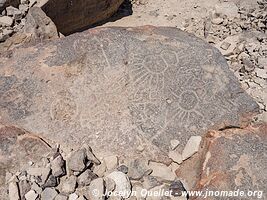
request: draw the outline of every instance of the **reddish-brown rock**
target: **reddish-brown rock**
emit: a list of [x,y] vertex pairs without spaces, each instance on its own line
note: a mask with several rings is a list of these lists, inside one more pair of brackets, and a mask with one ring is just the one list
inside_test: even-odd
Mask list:
[[[266,176],[267,172],[267,158],[266,154],[267,150],[267,123],[254,128],[250,127],[246,129],[232,129],[217,133],[215,133],[215,138],[210,139],[205,159],[203,159],[203,163],[201,171],[201,178],[194,190],[204,191],[202,195],[206,195],[206,191],[211,191],[205,199],[213,200],[222,199],[232,199],[236,200],[240,199],[244,200],[257,199],[265,199],[267,194],[267,180]],[[225,197],[214,196],[216,192],[228,191],[228,193],[223,193],[230,195],[229,191],[237,191],[234,193],[239,196]],[[242,191],[247,196],[241,196]],[[202,200],[203,196],[196,199]]]

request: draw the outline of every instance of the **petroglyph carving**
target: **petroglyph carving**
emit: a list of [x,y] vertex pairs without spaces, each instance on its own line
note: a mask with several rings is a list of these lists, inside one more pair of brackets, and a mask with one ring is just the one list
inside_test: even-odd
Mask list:
[[[99,153],[106,151],[106,144],[110,144],[108,150],[120,155],[136,156],[134,138],[140,138],[146,146],[145,154],[154,151],[150,158],[157,160],[165,158],[163,152],[168,150],[170,142],[174,138],[181,141],[181,148],[192,135],[203,135],[209,128],[220,128],[221,124],[235,126],[239,126],[241,117],[248,114],[257,111],[257,105],[240,87],[234,76],[228,68],[226,62],[217,51],[207,44],[177,29],[145,27],[128,29],[120,28],[111,28],[95,29],[67,37],[61,40],[37,46],[34,52],[28,52],[23,48],[17,49],[14,55],[6,65],[0,64],[0,77],[9,73],[10,78],[0,78],[0,84],[5,84],[0,89],[0,116],[6,121],[55,141],[61,143],[64,136],[64,142],[78,145],[82,142],[87,142]],[[44,60],[43,56],[49,48],[55,49]],[[48,67],[42,67],[44,62]]]

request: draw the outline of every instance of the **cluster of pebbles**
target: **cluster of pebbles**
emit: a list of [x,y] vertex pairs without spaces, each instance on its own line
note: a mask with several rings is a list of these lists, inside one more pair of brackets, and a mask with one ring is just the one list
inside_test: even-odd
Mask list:
[[40,161],[35,163],[31,162],[24,168],[14,174],[10,173],[6,174],[6,182],[8,185],[9,200],[84,200],[88,199],[92,200],[109,199],[129,199],[133,200],[156,199],[163,198],[153,195],[161,193],[165,199],[177,199],[184,200],[188,198],[182,193],[187,191],[184,186],[185,182],[176,176],[175,172],[181,163],[189,158],[198,151],[201,141],[201,136],[192,136],[185,147],[181,154],[176,150],[179,145],[179,141],[175,140],[171,140],[169,157],[174,161],[168,166],[162,163],[147,161],[143,159],[125,160],[120,160],[117,156],[113,155],[97,158],[90,147],[84,144],[80,149],[72,150],[68,153],[64,152],[60,147],[53,148],[49,154],[44,156]]
[[6,7],[5,5],[7,2],[2,0],[0,3],[0,42],[4,42],[5,41],[15,33],[20,31],[21,30],[22,30],[25,24],[25,18],[30,8],[36,4],[38,2],[35,0],[21,0],[19,4],[19,5],[14,6],[10,5]]
[[258,2],[258,6],[254,8],[238,7],[234,2],[223,2],[220,4],[215,6],[209,13],[208,17],[201,19],[189,19],[184,22],[184,30],[188,32],[193,33],[217,47],[225,57],[231,69],[232,69],[244,88],[259,104],[261,111],[261,115],[258,116],[259,120],[267,121],[267,80],[267,18],[267,0],[262,0]]

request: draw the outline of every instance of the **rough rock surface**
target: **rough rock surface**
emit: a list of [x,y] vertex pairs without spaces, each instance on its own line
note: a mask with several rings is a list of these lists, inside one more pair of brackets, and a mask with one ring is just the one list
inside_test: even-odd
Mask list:
[[99,154],[110,152],[120,156],[133,157],[141,156],[136,149],[140,145],[144,147],[142,155],[151,159],[166,162],[170,141],[177,138],[181,143],[178,148],[183,148],[191,135],[203,135],[207,130],[235,126],[239,127],[258,110],[257,104],[241,89],[237,80],[229,69],[225,60],[215,48],[191,35],[174,28],[157,28],[148,26],[136,28],[107,28],[93,29],[81,34],[77,34],[58,40],[28,48],[20,48],[12,52],[6,52],[0,60],[0,76],[1,80],[0,101],[0,109],[1,121],[7,122],[23,128],[53,141],[69,145],[80,146],[82,141],[90,145]]
[[7,199],[6,189],[5,185],[6,175],[7,172],[16,172],[16,170],[21,169],[30,161],[39,160],[44,154],[49,152],[50,147],[43,141],[39,138],[32,134],[28,133],[23,130],[10,126],[6,126],[0,125],[0,199]]
[[49,0],[41,7],[45,12],[52,20],[56,25],[59,31],[64,34],[68,34],[87,27],[96,23],[104,20],[108,18],[114,14],[117,10],[123,1],[124,0],[86,0],[88,1],[80,0],[71,1],[59,0]]
[[[243,130],[241,129],[227,130],[210,139],[208,146],[209,146],[206,153],[206,158],[203,163],[202,168],[201,179],[198,184],[197,190],[207,191],[244,191],[245,196],[236,196],[232,198],[245,200],[254,199],[266,199],[267,190],[266,186],[267,182],[266,173],[267,175],[267,159],[266,155],[267,149],[267,124],[263,124],[257,127],[250,127]],[[205,198],[208,199],[218,199],[218,197],[212,196]],[[255,191],[254,195],[248,192]]]

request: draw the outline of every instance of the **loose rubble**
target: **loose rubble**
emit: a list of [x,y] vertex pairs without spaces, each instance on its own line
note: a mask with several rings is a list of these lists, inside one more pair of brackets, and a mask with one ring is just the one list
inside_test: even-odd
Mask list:
[[267,0],[258,0],[258,8],[251,8],[239,6],[239,7],[233,2],[222,2],[214,6],[214,9],[210,10],[208,17],[204,19],[189,19],[184,22],[184,30],[194,34],[204,39],[218,48],[225,57],[230,67],[235,73],[236,77],[238,78],[246,92],[252,96],[256,100],[259,105],[261,110],[261,114],[255,118],[255,121],[267,121],[267,65],[266,61],[267,53],[267,26],[266,22],[267,16],[266,10],[267,6]]
[[[73,150],[67,155],[62,149],[56,148],[52,148],[51,153],[49,153],[37,163],[29,163],[27,168],[23,171],[7,175],[9,178],[9,186],[8,191],[10,200],[68,200],[90,200],[119,199],[132,199],[131,194],[133,190],[137,193],[135,199],[146,199],[141,195],[141,191],[145,189],[149,191],[156,191],[161,188],[168,189],[175,197],[179,191],[185,190],[182,184],[176,176],[174,172],[178,167],[172,168],[161,163],[150,162],[137,159],[130,161],[119,160],[118,156],[110,156],[102,160],[95,157],[91,148],[88,148],[91,153],[86,152],[85,146],[80,149]],[[106,168],[105,162],[111,163],[109,168]],[[112,194],[119,194],[119,196],[115,196]],[[94,173],[102,171],[98,174]]]

